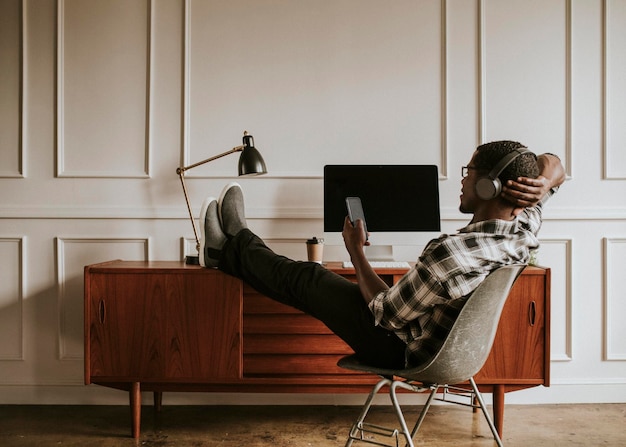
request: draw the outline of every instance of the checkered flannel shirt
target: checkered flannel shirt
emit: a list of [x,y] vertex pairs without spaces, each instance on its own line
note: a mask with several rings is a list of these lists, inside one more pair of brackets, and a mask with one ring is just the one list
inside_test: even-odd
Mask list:
[[504,265],[529,262],[529,251],[538,248],[539,244],[535,234],[540,230],[543,204],[557,191],[554,187],[536,207],[525,209],[514,221],[494,220],[471,223],[453,235],[443,235],[429,242],[416,264],[403,278],[391,288],[376,295],[369,305],[376,324],[393,331],[407,344],[406,361],[408,366],[416,366],[430,359],[439,349],[468,297],[490,272]]

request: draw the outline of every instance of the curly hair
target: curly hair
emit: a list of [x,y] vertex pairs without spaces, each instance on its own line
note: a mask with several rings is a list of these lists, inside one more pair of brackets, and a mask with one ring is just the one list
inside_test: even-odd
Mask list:
[[[486,143],[478,146],[476,155],[474,159],[475,166],[479,171],[490,172],[497,163],[508,154],[516,149],[525,148],[527,147],[516,141],[503,140]],[[516,157],[513,162],[506,167],[498,177],[503,184],[508,180],[514,180],[520,177],[536,178],[539,174],[539,169],[537,165],[537,158],[534,153],[529,152]]]

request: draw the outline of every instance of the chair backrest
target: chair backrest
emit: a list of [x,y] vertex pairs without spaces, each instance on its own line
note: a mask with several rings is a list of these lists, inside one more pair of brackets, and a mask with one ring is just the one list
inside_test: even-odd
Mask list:
[[404,370],[403,376],[427,383],[452,384],[465,381],[472,377],[482,368],[491,350],[504,304],[515,281],[525,267],[524,265],[511,265],[499,268],[488,275],[467,300],[441,348],[435,356],[428,364],[418,368]]

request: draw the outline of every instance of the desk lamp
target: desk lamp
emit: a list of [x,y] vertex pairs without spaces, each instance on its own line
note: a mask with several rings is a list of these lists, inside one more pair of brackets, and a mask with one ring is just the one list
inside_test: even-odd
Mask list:
[[[187,191],[185,181],[185,172],[196,167],[223,157],[232,153],[241,152],[238,165],[238,176],[249,176],[262,175],[267,173],[266,165],[260,153],[254,146],[254,142],[253,137],[244,131],[243,141],[243,145],[235,147],[227,151],[191,165],[177,168],[176,172],[179,176],[183,190],[189,215],[192,225],[196,242],[196,249],[199,253],[200,247],[200,243],[196,226]],[[199,256],[186,256],[185,264],[190,264],[199,265]]]

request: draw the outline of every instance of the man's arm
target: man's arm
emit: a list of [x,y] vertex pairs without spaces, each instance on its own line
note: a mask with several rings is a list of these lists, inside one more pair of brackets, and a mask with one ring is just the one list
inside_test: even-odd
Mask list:
[[357,281],[364,299],[368,303],[380,292],[388,289],[389,287],[373,270],[366,257],[363,247],[370,244],[366,240],[362,220],[356,220],[354,227],[347,216],[345,219],[342,233],[345,245],[355,269]]
[[534,206],[541,201],[551,188],[560,186],[564,181],[566,177],[565,170],[559,158],[552,154],[542,154],[537,157],[537,163],[540,171],[539,176],[535,179],[524,177],[517,178],[517,181],[510,180],[503,186],[502,195],[505,199],[517,206],[516,213],[517,214],[527,207]]

